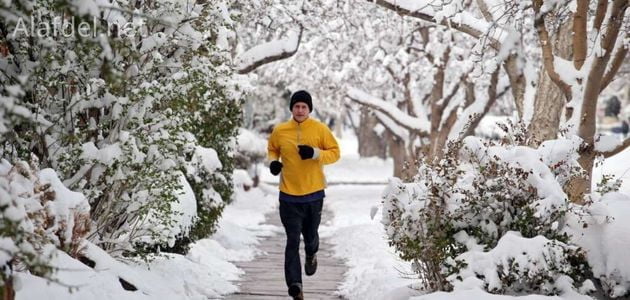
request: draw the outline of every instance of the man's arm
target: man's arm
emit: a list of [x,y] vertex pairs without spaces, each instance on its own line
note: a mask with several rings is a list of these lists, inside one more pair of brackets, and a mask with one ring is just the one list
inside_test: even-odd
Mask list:
[[268,141],[268,157],[271,162],[269,166],[271,174],[275,176],[281,172],[283,166],[281,162],[279,162],[280,154],[277,138],[275,134],[275,127]]
[[268,149],[268,158],[270,161],[279,160],[280,156],[280,152],[277,139],[275,127],[268,140],[267,151]]
[[340,156],[340,149],[338,144],[335,138],[329,128],[324,125],[324,127],[322,130],[323,134],[322,143],[323,147],[319,151],[319,155],[318,159],[324,164],[331,164],[339,160]]

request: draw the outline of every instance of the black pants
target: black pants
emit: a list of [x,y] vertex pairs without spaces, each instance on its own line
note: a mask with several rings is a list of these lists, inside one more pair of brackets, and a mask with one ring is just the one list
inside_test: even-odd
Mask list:
[[313,255],[318,251],[319,241],[318,229],[320,222],[323,203],[323,198],[309,203],[290,203],[280,200],[280,217],[286,233],[285,263],[284,267],[286,284],[288,288],[293,283],[302,283],[301,270],[301,262],[299,253],[300,239],[300,234],[303,236],[305,245],[305,253],[309,256]]

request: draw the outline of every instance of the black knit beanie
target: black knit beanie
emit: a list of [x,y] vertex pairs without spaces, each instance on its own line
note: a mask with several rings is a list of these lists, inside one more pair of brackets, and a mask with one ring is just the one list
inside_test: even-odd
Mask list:
[[290,109],[291,111],[294,105],[294,104],[298,102],[302,102],[306,104],[309,108],[309,112],[312,112],[313,110],[312,100],[311,96],[308,92],[304,90],[301,90],[294,93],[291,98],[290,105]]

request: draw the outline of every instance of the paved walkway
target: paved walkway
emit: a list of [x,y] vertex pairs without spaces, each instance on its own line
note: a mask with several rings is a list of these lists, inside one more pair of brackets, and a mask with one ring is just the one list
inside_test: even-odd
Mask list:
[[[246,272],[238,283],[241,292],[225,297],[230,300],[239,300],[258,299],[262,300],[279,299],[291,299],[287,294],[287,289],[284,279],[284,251],[286,239],[283,231],[262,241],[258,249],[265,252],[249,262],[241,262],[236,265]],[[318,252],[318,266],[317,273],[312,276],[303,275],[304,296],[306,300],[343,299],[334,293],[342,280],[346,268],[341,260],[332,257],[332,245],[320,237],[320,248]],[[278,211],[276,210],[266,216],[267,223],[282,227]],[[332,212],[324,210],[322,214],[322,223],[332,219]],[[302,271],[303,273],[304,254],[302,241],[301,248]]]

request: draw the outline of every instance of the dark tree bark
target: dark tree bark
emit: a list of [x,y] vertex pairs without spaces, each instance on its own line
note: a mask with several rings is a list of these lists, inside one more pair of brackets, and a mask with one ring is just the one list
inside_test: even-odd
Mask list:
[[368,157],[375,156],[381,158],[386,158],[387,152],[387,144],[385,139],[374,131],[375,126],[380,123],[374,115],[370,112],[369,108],[362,106],[361,109],[361,115],[360,124],[357,131],[358,144],[359,144],[358,152],[361,157]]

